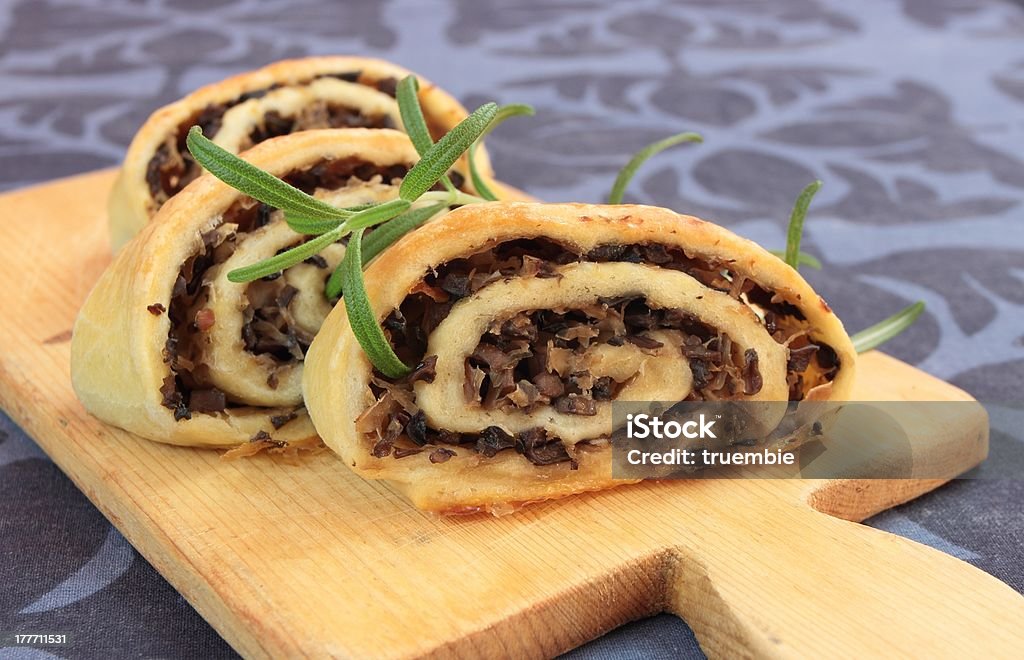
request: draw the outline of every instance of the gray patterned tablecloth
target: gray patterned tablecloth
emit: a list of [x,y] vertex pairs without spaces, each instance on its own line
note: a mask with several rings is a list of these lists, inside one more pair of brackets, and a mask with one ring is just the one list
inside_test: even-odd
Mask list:
[[[1024,375],[1024,8],[1007,0],[695,0],[618,2],[595,0],[402,0],[335,3],[240,0],[2,0],[0,9],[0,188],[9,189],[117,163],[133,133],[150,111],[197,86],[281,58],[317,53],[359,53],[390,58],[441,83],[469,105],[488,99],[533,103],[539,116],[508,123],[489,142],[502,178],[548,200],[601,201],[617,168],[640,146],[673,132],[696,129],[707,138],[703,146],[679,148],[652,161],[632,187],[632,197],[716,220],[769,246],[782,246],[787,213],[797,192],[816,176],[826,181],[808,222],[806,248],[823,259],[826,269],[807,275],[854,331],[918,298],[928,302],[927,315],[911,331],[889,344],[887,350],[986,399],[1020,401]],[[0,631],[68,632],[74,643],[45,650],[0,648],[2,657],[227,657],[233,651],[129,545],[21,431],[0,415]],[[938,547],[1024,590],[1024,480],[958,481],[869,523]],[[699,657],[692,633],[674,617],[661,616],[624,627],[571,654],[575,657]]]

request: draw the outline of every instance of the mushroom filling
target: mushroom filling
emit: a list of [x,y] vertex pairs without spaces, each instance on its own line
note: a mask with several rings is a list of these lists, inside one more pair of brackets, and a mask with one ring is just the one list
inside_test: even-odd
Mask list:
[[[390,380],[375,371],[370,383],[376,402],[356,420],[356,428],[373,442],[373,456],[401,458],[429,450],[431,462],[444,462],[433,455],[444,445],[456,445],[489,457],[503,450],[515,450],[537,466],[575,461],[560,439],[539,428],[512,435],[495,425],[476,433],[458,433],[430,426],[416,404],[413,382],[433,382],[436,357],[426,355],[428,338],[460,299],[470,296],[492,282],[518,277],[557,278],[556,266],[577,262],[620,262],[641,263],[684,272],[710,288],[725,292],[749,306],[774,340],[788,348],[787,380],[790,401],[801,401],[812,388],[832,382],[840,366],[834,349],[812,338],[813,330],[800,310],[779,293],[768,290],[726,262],[719,262],[691,255],[679,247],[658,244],[602,245],[585,253],[547,238],[511,240],[434,268],[383,322],[397,356],[418,368],[401,380]],[[532,411],[551,404],[559,413],[594,416],[597,402],[614,400],[627,382],[591,374],[586,353],[591,346],[632,344],[642,351],[656,351],[664,345],[647,333],[665,329],[681,335],[680,348],[694,377],[690,400],[714,400],[758,393],[763,385],[755,350],[741,350],[728,336],[680,309],[653,309],[642,296],[602,299],[582,309],[529,310],[494,322],[465,362],[465,403],[487,409]]]
[[[146,171],[146,181],[156,209],[198,176],[203,170],[193,159],[186,146],[186,139],[189,129],[194,125],[200,126],[205,136],[212,139],[220,129],[224,115],[229,109],[246,101],[261,97],[282,85],[277,84],[247,92],[231,100],[206,106],[181,123],[165,140],[149,160]],[[319,101],[292,116],[283,116],[275,112],[269,112],[263,117],[261,125],[249,135],[249,147],[269,138],[298,131],[319,128],[363,127],[374,128],[394,128],[390,118],[383,116],[365,116],[358,109]],[[397,83],[395,78],[372,79],[360,71],[323,74],[297,84],[306,84],[318,78],[334,78],[367,86],[394,97]]]
[[[190,419],[194,413],[210,414],[245,406],[244,402],[234,401],[211,382],[208,365],[203,362],[204,335],[218,322],[209,306],[209,281],[205,278],[211,268],[226,261],[248,234],[269,223],[275,209],[243,196],[224,212],[221,223],[203,235],[201,248],[183,263],[173,286],[170,303],[166,310],[171,324],[164,350],[164,360],[170,370],[161,387],[162,405],[174,411],[175,420]],[[246,289],[241,338],[246,352],[269,357],[268,385],[274,387],[275,369],[302,361],[313,335],[298,327],[291,313],[292,304],[299,291],[277,273],[248,284]],[[290,173],[283,179],[311,194],[316,189],[335,190],[361,182],[386,181],[395,184],[408,172],[408,164],[373,164],[354,157],[319,162],[310,168]],[[295,416],[276,409],[269,420],[278,429]],[[326,262],[317,254],[306,262],[324,270],[320,287],[329,275]],[[153,304],[148,307],[150,313],[163,314],[163,305]],[[296,245],[307,238],[296,235]]]
[[665,344],[645,333],[652,330],[674,330],[681,334],[680,349],[688,361],[694,380],[690,400],[721,399],[737,395],[754,395],[762,389],[757,353],[752,349],[741,351],[725,333],[719,332],[683,311],[676,309],[651,309],[640,296],[611,300],[599,299],[598,303],[581,310],[542,310],[520,313],[491,327],[465,362],[466,376],[464,387],[467,402],[489,409],[532,411],[549,403],[560,413],[591,416],[596,414],[596,402],[613,400],[630,379],[619,381],[610,376],[596,376],[591,373],[591,345],[621,346],[629,343],[651,355]]

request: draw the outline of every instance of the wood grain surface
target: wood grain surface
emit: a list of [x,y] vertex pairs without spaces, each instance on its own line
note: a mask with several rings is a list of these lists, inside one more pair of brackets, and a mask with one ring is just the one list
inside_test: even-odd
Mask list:
[[[687,619],[708,655],[719,657],[820,657],[880,655],[899,657],[1021,657],[1024,598],[996,579],[947,554],[854,522],[932,489],[982,460],[988,448],[985,413],[922,421],[912,440],[915,454],[929,457],[929,480],[706,480],[647,483],[535,506],[505,518],[478,516],[444,519],[416,512],[383,484],[361,480],[326,451],[291,463],[265,456],[225,463],[216,452],[156,445],[100,423],[86,414],[71,392],[68,368],[70,331],[77,309],[109,259],[104,205],[113,174],[101,171],[0,197],[0,245],[4,285],[0,293],[0,403],[143,554],[237,650],[248,657],[546,657],[576,646],[626,621],[666,609]],[[863,356],[856,397],[865,400],[966,400],[967,394],[878,352]]]

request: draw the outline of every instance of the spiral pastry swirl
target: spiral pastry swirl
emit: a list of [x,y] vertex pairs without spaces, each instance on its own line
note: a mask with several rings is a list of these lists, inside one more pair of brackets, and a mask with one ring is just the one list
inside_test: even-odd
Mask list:
[[653,207],[498,203],[462,207],[401,240],[372,263],[366,273],[368,293],[397,355],[417,368],[403,379],[389,379],[374,370],[361,351],[342,310],[333,310],[310,348],[302,385],[307,407],[325,442],[363,476],[389,480],[420,508],[444,512],[506,509],[517,504],[614,486],[610,466],[613,401],[711,400],[780,402],[758,408],[765,433],[776,426],[787,408],[782,402],[845,398],[852,387],[855,353],[840,321],[795,270],[763,249],[713,224]]
[[[142,228],[162,206],[202,172],[185,147],[186,134],[193,124],[201,126],[205,135],[235,154],[267,139],[306,130],[341,128],[403,129],[395,96],[396,83],[411,72],[385,61],[359,57],[325,56],[282,61],[208,85],[153,113],[134,137],[109,200],[111,238],[116,251]],[[425,119],[436,141],[466,117],[465,109],[445,91],[421,79],[419,96]],[[481,148],[477,162],[485,180],[491,181],[492,174],[486,153]],[[465,178],[466,171],[461,163],[455,168],[454,179]],[[512,192],[497,186],[501,199],[509,199]]]
[[[72,343],[72,380],[78,396],[90,412],[110,423],[152,440],[185,445],[230,447],[253,441],[277,447],[313,440],[317,437],[303,406],[301,379],[306,350],[336,301],[325,299],[324,284],[345,253],[344,239],[302,263],[251,283],[230,282],[226,274],[298,245],[308,238],[290,230],[280,211],[256,201],[208,175],[195,181],[162,208],[156,218],[118,254],[86,300],[75,326]],[[419,158],[407,136],[394,130],[330,129],[302,132],[265,141],[242,155],[247,161],[340,208],[396,199],[402,178]]]

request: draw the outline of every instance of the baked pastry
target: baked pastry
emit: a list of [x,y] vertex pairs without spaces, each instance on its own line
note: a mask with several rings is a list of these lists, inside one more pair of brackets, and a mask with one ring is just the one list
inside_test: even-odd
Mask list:
[[[396,83],[411,72],[385,61],[356,57],[332,56],[286,60],[206,86],[154,112],[134,137],[109,199],[110,234],[115,251],[141,229],[163,204],[202,172],[185,147],[187,132],[194,124],[202,127],[204,135],[234,154],[271,137],[310,129],[359,127],[400,129],[402,125],[395,96]],[[439,88],[421,80],[419,98],[427,125],[436,141],[466,117],[466,111],[456,100]],[[481,147],[476,154],[476,167],[489,184],[493,175],[486,153]],[[506,199],[512,193],[499,185],[494,189],[500,198]],[[466,175],[466,169],[459,163],[454,180]]]
[[[150,223],[115,258],[85,302],[75,325],[71,349],[71,372],[74,389],[88,411],[107,422],[152,440],[182,445],[230,447],[256,439],[256,447],[308,441],[316,435],[302,404],[301,375],[304,352],[334,303],[324,295],[325,282],[346,251],[341,241],[283,272],[246,284],[229,282],[227,273],[304,242],[308,238],[291,230],[279,211],[256,201],[206,174],[173,197]],[[340,208],[397,198],[400,180],[419,157],[407,136],[394,130],[332,129],[306,131],[265,141],[243,154],[244,160]]]
[[[309,349],[303,380],[305,403],[324,442],[361,476],[389,481],[419,508],[439,512],[506,511],[519,504],[619,485],[611,473],[611,402],[704,400],[789,401],[844,399],[851,391],[857,355],[839,319],[794,269],[759,246],[716,225],[656,207],[493,203],[465,206],[402,238],[371,263],[365,272],[366,292],[397,356],[414,370],[402,378],[387,378],[369,363],[341,306],[332,311]],[[787,405],[764,406],[767,428],[781,419]]]

